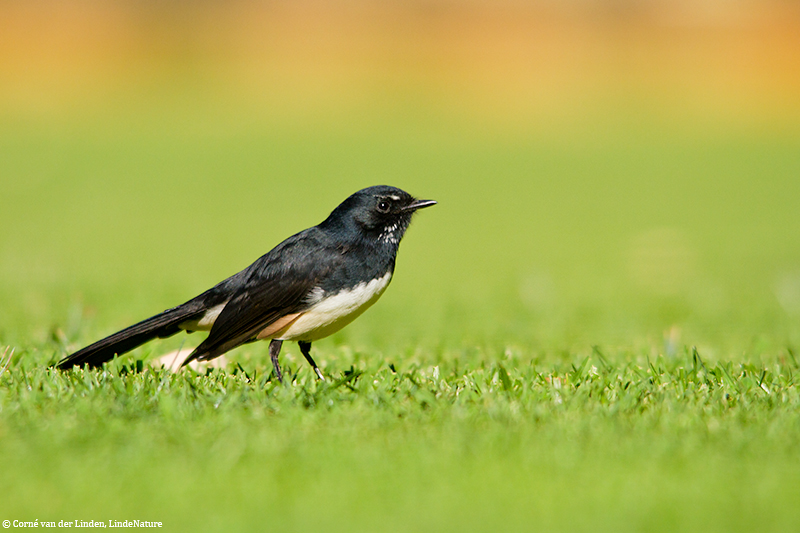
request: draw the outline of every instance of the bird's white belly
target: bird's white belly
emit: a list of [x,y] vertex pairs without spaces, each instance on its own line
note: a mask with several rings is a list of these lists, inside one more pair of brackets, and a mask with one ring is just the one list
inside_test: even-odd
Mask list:
[[388,272],[383,277],[374,279],[369,282],[363,282],[349,290],[343,290],[332,295],[321,294],[318,301],[309,309],[303,313],[287,327],[277,332],[272,338],[283,340],[294,340],[313,341],[323,338],[336,332],[351,322],[378,300],[385,290],[391,279],[392,273]]

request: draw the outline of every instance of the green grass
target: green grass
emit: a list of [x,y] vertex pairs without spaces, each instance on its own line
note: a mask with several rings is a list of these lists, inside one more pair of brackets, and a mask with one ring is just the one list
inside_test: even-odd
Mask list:
[[[14,346],[14,356],[0,380],[0,520],[157,520],[171,530],[416,531],[796,531],[800,524],[800,393],[797,383],[800,336],[800,143],[790,120],[720,129],[698,120],[671,121],[646,109],[625,109],[558,123],[503,125],[419,105],[299,118],[196,100],[192,107],[151,99],[85,109],[40,121],[5,110],[0,119],[0,346]],[[294,344],[287,346],[281,359],[295,379],[284,387],[271,382],[265,344],[254,344],[235,350],[226,370],[172,375],[148,366],[149,357],[199,342],[199,335],[153,342],[99,372],[54,372],[47,366],[75,348],[194,295],[246,265],[289,234],[318,222],[347,194],[375,183],[390,183],[441,202],[417,218],[401,247],[396,276],[380,303],[342,332],[315,344],[312,353],[331,380],[317,383]]]
[[392,364],[345,350],[327,355],[329,383],[317,382],[307,367],[292,363],[287,370],[297,373],[291,385],[276,385],[261,362],[226,371],[174,374],[149,369],[138,373],[127,365],[103,372],[60,373],[22,364],[2,377],[3,516],[48,519],[143,519],[163,521],[170,528],[190,529],[365,530],[432,531],[456,529],[631,530],[793,530],[800,518],[795,502],[800,495],[800,392],[793,376],[800,370],[794,360],[766,365],[703,362],[696,353],[644,361],[630,354],[594,353],[572,363],[528,361],[513,353],[501,357],[452,354],[436,366]]

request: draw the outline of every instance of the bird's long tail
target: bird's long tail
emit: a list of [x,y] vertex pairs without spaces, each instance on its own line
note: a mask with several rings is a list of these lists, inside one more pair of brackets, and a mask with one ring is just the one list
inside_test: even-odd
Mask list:
[[203,314],[204,310],[191,302],[170,309],[137,323],[98,341],[66,357],[57,364],[58,369],[67,369],[74,366],[87,365],[91,367],[97,367],[110,360],[116,356],[127,352],[154,338],[165,338],[181,331],[180,324],[197,318]]

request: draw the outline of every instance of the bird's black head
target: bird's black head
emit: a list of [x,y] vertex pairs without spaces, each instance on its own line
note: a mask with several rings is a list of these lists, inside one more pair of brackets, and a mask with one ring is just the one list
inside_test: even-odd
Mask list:
[[374,186],[357,191],[340,204],[320,226],[347,231],[355,231],[362,237],[376,242],[397,245],[410,223],[412,215],[416,210],[436,204],[434,200],[419,200],[399,188],[388,186]]

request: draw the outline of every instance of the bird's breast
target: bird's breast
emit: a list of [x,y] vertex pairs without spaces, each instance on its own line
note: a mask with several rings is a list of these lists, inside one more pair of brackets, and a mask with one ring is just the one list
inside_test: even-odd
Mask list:
[[285,327],[278,331],[270,332],[269,338],[284,340],[293,340],[312,341],[323,338],[334,333],[351,322],[378,300],[389,284],[392,274],[391,270],[382,276],[366,282],[362,282],[350,288],[333,293],[317,290],[313,291],[310,295],[309,308],[303,312],[295,319]]

